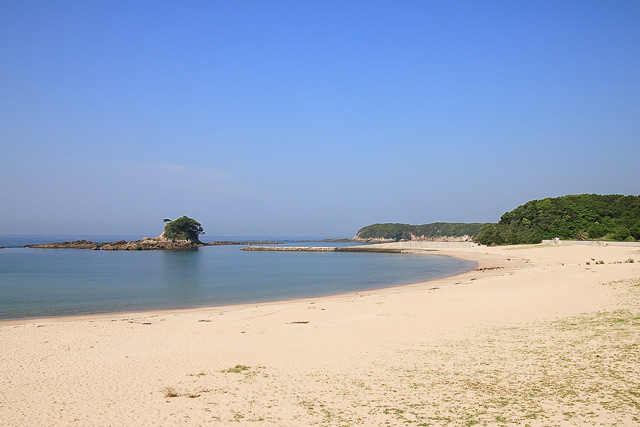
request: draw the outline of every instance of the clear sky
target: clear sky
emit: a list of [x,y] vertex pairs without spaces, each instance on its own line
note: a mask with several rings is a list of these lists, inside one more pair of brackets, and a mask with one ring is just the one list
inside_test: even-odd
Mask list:
[[187,215],[200,221],[209,236],[241,235],[351,237],[363,225],[379,222],[427,223],[436,221],[495,222],[504,213],[529,200],[577,193],[640,194],[640,1],[626,1],[277,1],[0,1],[0,234],[160,234],[164,219]]

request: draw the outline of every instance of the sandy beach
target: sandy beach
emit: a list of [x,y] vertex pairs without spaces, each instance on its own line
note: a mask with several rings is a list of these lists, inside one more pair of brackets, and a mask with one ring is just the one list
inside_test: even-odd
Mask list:
[[478,261],[479,268],[459,276],[383,290],[303,300],[204,309],[0,322],[0,426],[158,426],[181,425],[375,426],[394,425],[436,426],[481,425],[640,425],[640,247],[535,245],[531,246],[438,249],[435,253]]

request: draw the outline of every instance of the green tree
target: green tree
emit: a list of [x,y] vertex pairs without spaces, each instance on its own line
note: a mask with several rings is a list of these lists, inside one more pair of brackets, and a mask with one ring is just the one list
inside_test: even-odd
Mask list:
[[357,238],[368,239],[389,239],[397,241],[402,240],[411,240],[413,235],[419,239],[427,239],[436,238],[444,236],[451,237],[469,236],[475,238],[478,234],[483,224],[479,223],[453,223],[438,222],[434,223],[418,225],[413,225],[397,223],[391,223],[375,224],[363,227],[357,233]]
[[187,240],[196,243],[201,243],[198,236],[205,234],[201,224],[193,219],[186,216],[183,216],[166,224],[163,234],[164,237],[171,240]]
[[560,238],[569,240],[576,239],[592,239],[627,240],[640,238],[640,196],[580,194],[530,201],[503,215],[497,225],[486,225],[481,229],[477,239],[479,243],[491,245],[537,243],[544,239]]

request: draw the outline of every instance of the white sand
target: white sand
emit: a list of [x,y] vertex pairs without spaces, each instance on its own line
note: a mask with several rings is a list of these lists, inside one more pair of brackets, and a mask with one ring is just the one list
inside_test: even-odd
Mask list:
[[[389,289],[330,297],[274,303],[181,311],[6,322],[0,323],[0,426],[61,426],[276,425],[280,426],[333,425],[640,425],[640,251],[638,247],[534,246],[528,247],[463,248],[437,252],[479,261],[481,269],[456,277]],[[178,395],[166,398],[167,387],[172,387]]]

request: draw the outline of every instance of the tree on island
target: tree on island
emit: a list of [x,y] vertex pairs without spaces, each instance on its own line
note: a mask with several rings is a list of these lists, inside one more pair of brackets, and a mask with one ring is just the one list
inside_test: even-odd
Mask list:
[[167,239],[172,240],[187,240],[196,243],[202,243],[199,239],[199,235],[205,234],[201,224],[193,219],[186,216],[183,216],[175,220],[167,223],[162,236]]

